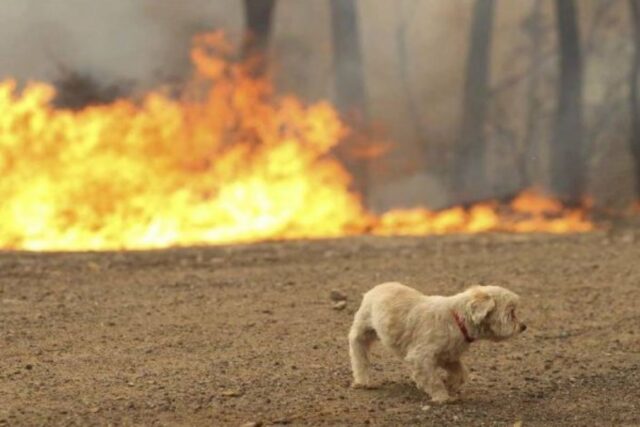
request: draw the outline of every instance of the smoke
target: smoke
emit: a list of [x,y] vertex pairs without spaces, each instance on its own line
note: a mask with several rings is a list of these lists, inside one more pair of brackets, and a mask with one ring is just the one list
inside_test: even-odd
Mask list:
[[106,83],[126,81],[141,89],[151,87],[161,82],[182,77],[189,69],[189,51],[190,39],[195,33],[214,28],[224,28],[231,37],[237,37],[242,27],[241,4],[233,0],[191,0],[178,2],[171,0],[111,0],[107,2],[98,2],[91,0],[3,0],[0,23],[0,78],[15,77],[22,81],[34,79],[49,81],[56,80],[67,70],[87,75]]
[[[460,133],[465,72],[473,1],[369,0],[357,2],[366,94],[368,119],[394,147],[382,157],[369,163],[369,205],[377,209],[424,204],[439,208],[457,201],[450,192],[451,168]],[[191,36],[209,29],[223,29],[233,41],[239,41],[244,29],[243,2],[236,0],[113,0],[102,2],[91,0],[3,0],[0,18],[0,77],[56,81],[68,70],[94,79],[106,87],[124,82],[135,91],[143,91],[160,84],[184,79],[190,69],[188,53]],[[547,185],[550,181],[549,160],[558,75],[554,9],[551,0],[524,0],[518,3],[498,2],[492,36],[490,99],[485,126],[487,193],[499,196],[517,190],[520,184]],[[578,1],[580,36],[584,46],[584,128],[590,151],[589,163],[602,181],[618,166],[613,159],[625,158],[625,106],[627,67],[632,49],[625,2]],[[336,99],[329,1],[277,0],[269,51],[270,65],[279,91],[292,92],[308,101]],[[590,182],[591,188],[627,188],[631,179],[616,172],[616,183]],[[533,5],[541,5],[536,23],[532,22]],[[532,25],[539,29],[538,39],[533,39]],[[608,142],[617,140],[614,151]]]
[[[466,35],[463,31],[451,31],[451,28],[464,28],[468,20],[469,8],[466,2],[427,2],[416,0],[401,0],[392,4],[384,0],[357,1],[357,17],[360,31],[368,120],[380,133],[375,136],[393,144],[383,158],[372,160],[369,165],[368,205],[376,210],[385,210],[390,207],[408,207],[427,204],[434,207],[446,206],[449,202],[445,179],[440,177],[446,154],[441,148],[451,143],[460,108],[459,100],[465,51]],[[338,100],[335,78],[332,73],[334,56],[332,43],[330,2],[302,2],[295,0],[278,0],[270,50],[277,84],[281,91],[294,93],[309,101],[324,99]],[[342,64],[347,68],[353,64]]]

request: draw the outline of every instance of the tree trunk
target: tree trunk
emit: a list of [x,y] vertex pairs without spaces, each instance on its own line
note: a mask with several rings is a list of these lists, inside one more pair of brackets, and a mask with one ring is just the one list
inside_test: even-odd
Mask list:
[[365,96],[364,81],[359,29],[355,0],[331,0],[332,43],[334,52],[333,65],[337,106],[343,113],[350,113],[365,114]]
[[[399,19],[396,26],[395,33],[397,56],[397,65],[401,81],[402,89],[407,100],[407,104],[409,116],[415,127],[415,132],[421,140],[427,135],[423,122],[423,116],[420,111],[416,96],[416,92],[412,86],[410,76],[410,59],[411,55],[407,47],[407,29],[409,25],[410,18],[415,17],[415,11],[417,3],[412,3],[412,10],[406,12],[404,6],[406,2],[402,1],[398,4],[399,12]],[[427,160],[432,160],[431,156],[427,155]]]
[[454,197],[463,202],[470,202],[486,198],[489,194],[486,183],[485,158],[485,123],[488,101],[490,77],[491,41],[495,4],[495,0],[476,0],[474,5],[469,47],[467,59],[461,131],[459,142],[456,148],[453,172],[453,183]]
[[254,72],[259,75],[263,74],[266,70],[266,64],[262,56],[267,49],[272,26],[273,14],[275,4],[275,0],[244,0],[244,7],[246,32],[242,48],[242,55],[243,59],[251,59],[257,61],[253,68]]
[[532,175],[534,168],[531,164],[536,152],[535,147],[539,134],[537,125],[542,112],[542,104],[538,93],[541,82],[541,72],[538,66],[544,59],[542,50],[543,36],[544,31],[541,24],[542,20],[542,0],[535,0],[530,14],[527,18],[527,32],[530,38],[531,56],[530,74],[526,88],[526,100],[527,104],[526,111],[526,126],[522,152],[519,159],[520,187],[523,189],[531,186],[533,183]]
[[635,188],[637,196],[640,197],[640,96],[639,92],[640,64],[640,0],[629,0],[631,24],[632,24],[634,41],[634,52],[632,65],[630,73],[630,102],[631,124],[630,149],[633,158],[635,170]]
[[580,45],[577,22],[576,5],[573,0],[556,0],[557,29],[559,48],[560,73],[557,90],[558,94],[556,120],[551,149],[551,183],[553,191],[564,202],[572,204],[580,204],[585,190],[585,162],[583,150],[582,95],[582,69]]
[[[367,116],[366,99],[358,17],[356,4],[356,0],[331,0],[330,5],[332,32],[333,58],[333,70],[335,82],[335,102],[338,109],[349,121],[351,126],[362,130]],[[366,200],[368,185],[367,159],[355,159],[347,153],[342,159],[353,174],[356,188]]]

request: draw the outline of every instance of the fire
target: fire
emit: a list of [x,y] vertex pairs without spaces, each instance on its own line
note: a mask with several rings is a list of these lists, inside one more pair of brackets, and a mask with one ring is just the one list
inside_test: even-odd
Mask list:
[[376,234],[430,234],[497,230],[561,232],[584,231],[593,228],[582,210],[569,210],[556,202],[527,191],[514,200],[506,215],[498,203],[479,204],[468,209],[455,208],[440,212],[423,210],[393,211],[377,217],[365,209],[358,195],[350,191],[350,176],[330,152],[348,132],[333,109],[327,102],[306,106],[292,96],[276,97],[268,81],[251,77],[244,66],[224,59],[230,50],[219,33],[197,37],[191,57],[198,71],[191,88],[185,92],[199,95],[175,99],[159,90],[149,93],[138,104],[128,99],[75,111],[54,108],[50,103],[56,91],[45,83],[31,83],[19,92],[13,80],[0,83],[0,248],[36,250],[79,250],[136,249],[211,243],[247,242],[271,239],[334,237],[368,232]]
[[391,211],[382,216],[375,233],[385,235],[399,234],[416,235],[454,233],[474,233],[492,231],[564,233],[590,231],[595,227],[587,218],[585,210],[580,208],[566,208],[557,200],[543,195],[540,191],[530,189],[521,193],[506,207],[494,202],[479,203],[467,209],[457,207],[437,212],[421,209]]

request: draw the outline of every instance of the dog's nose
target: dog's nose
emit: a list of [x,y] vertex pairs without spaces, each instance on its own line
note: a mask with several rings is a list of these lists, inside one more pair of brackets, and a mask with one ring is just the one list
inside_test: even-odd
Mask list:
[[521,324],[520,329],[521,332],[524,332],[527,328],[528,327],[524,324]]

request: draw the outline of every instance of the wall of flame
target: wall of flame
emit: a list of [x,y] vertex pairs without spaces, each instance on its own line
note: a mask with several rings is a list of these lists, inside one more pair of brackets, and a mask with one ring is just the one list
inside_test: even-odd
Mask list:
[[108,105],[93,106],[77,111],[56,109],[50,105],[56,91],[45,83],[30,83],[20,91],[11,79],[0,83],[0,248],[36,250],[91,250],[156,248],[178,245],[243,242],[271,239],[333,237],[363,233],[390,234],[428,234],[452,232],[477,232],[491,230],[565,232],[590,230],[593,226],[582,209],[567,209],[551,199],[528,192],[517,198],[507,212],[497,203],[485,203],[466,209],[459,207],[438,213],[423,209],[390,212],[379,217],[365,210],[359,196],[350,190],[350,175],[330,152],[348,132],[329,103],[305,105],[293,96],[276,97],[268,80],[253,79],[245,66],[226,59],[232,50],[219,33],[197,36],[191,56],[197,72],[188,88],[178,100],[160,90],[146,94],[141,101],[121,100]]

